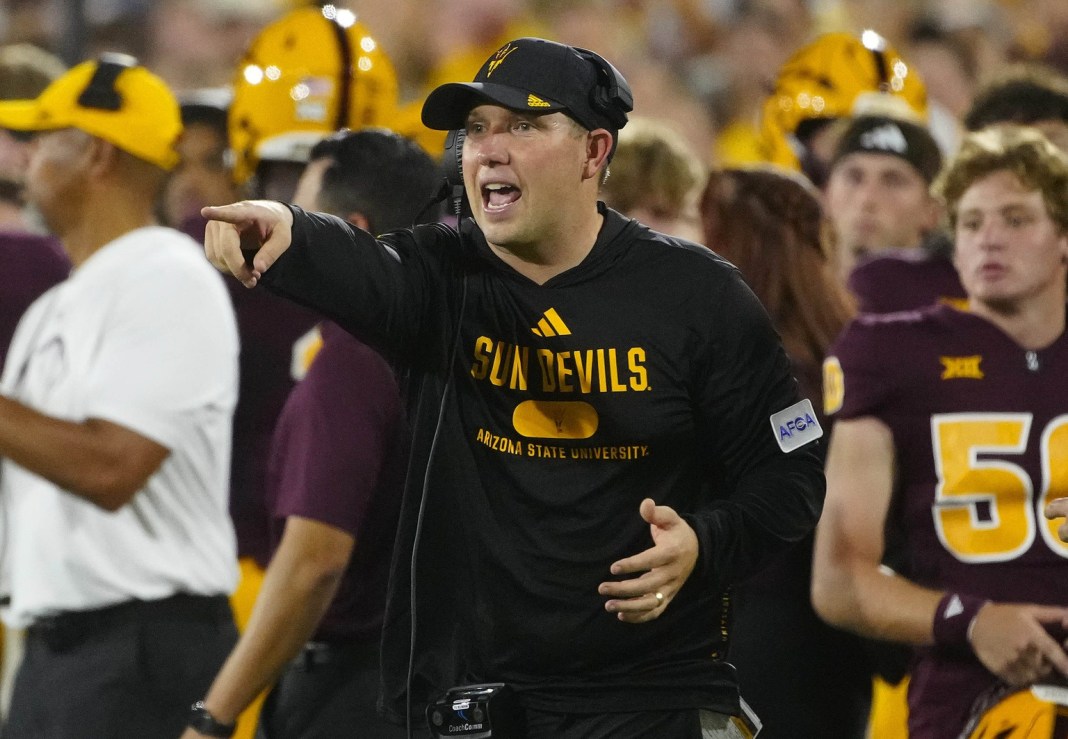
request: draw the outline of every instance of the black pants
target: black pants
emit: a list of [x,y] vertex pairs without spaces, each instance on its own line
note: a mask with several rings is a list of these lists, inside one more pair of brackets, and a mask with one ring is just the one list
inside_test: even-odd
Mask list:
[[136,739],[178,737],[185,727],[192,703],[203,697],[238,637],[226,597],[177,596],[157,601],[137,601],[95,611],[66,613],[30,627],[27,633],[23,660],[16,676],[9,714],[3,732],[3,739]]
[[[338,737],[350,737],[354,739],[407,739],[406,729],[387,722],[377,715],[376,704],[379,688],[379,647],[375,642],[370,644],[343,644],[309,643],[287,669],[266,699],[262,709],[256,735],[258,739],[334,739]],[[415,732],[416,737],[425,736],[425,730]]]

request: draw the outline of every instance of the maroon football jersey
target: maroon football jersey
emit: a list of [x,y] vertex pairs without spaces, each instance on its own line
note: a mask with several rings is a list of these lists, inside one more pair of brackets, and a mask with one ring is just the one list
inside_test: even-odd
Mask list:
[[[1041,514],[1047,501],[1068,494],[1068,338],[1064,334],[1049,348],[1027,352],[993,324],[977,316],[943,305],[921,311],[857,318],[839,337],[825,366],[825,401],[836,418],[877,417],[891,429],[897,456],[897,475],[890,523],[904,532],[909,578],[921,585],[1004,601],[1068,605],[1068,546],[1056,537],[1056,525]],[[919,652],[910,683],[910,729],[915,737],[956,736],[975,697],[996,679],[972,657],[965,658],[932,649]]]
[[857,265],[848,277],[848,288],[856,298],[859,311],[865,313],[887,313],[921,308],[939,303],[946,303],[966,307],[967,297],[956,270],[948,256],[933,255],[922,249],[909,249],[876,256]]
[[10,343],[19,320],[32,302],[48,289],[67,278],[71,268],[69,260],[55,239],[22,232],[0,232],[0,275],[4,283],[0,290],[0,369],[2,369]]

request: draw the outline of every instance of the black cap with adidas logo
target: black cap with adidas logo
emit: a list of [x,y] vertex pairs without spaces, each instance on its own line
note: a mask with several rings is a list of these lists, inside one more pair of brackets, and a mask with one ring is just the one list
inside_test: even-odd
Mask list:
[[878,115],[861,115],[851,121],[838,140],[831,164],[832,168],[844,157],[853,153],[869,153],[889,155],[899,157],[913,166],[929,185],[938,174],[942,164],[941,152],[935,139],[926,127],[917,123],[896,118]]
[[449,83],[439,86],[430,93],[422,108],[422,122],[430,129],[450,130],[464,127],[467,114],[477,105],[489,103],[519,111],[538,112],[563,111],[590,130],[602,128],[615,132],[627,122],[627,114],[633,107],[633,97],[625,80],[606,60],[591,52],[540,38],[520,38],[504,45],[486,61],[471,83]]

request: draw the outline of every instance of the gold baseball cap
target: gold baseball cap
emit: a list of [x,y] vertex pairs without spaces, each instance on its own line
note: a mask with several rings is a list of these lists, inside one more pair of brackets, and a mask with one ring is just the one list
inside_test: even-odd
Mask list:
[[175,145],[182,130],[179,104],[163,80],[142,66],[132,57],[120,54],[104,54],[97,60],[84,62],[74,67],[51,83],[35,100],[0,101],[0,128],[16,131],[45,131],[66,128],[76,128],[107,141],[130,154],[167,170],[172,169],[180,160]]

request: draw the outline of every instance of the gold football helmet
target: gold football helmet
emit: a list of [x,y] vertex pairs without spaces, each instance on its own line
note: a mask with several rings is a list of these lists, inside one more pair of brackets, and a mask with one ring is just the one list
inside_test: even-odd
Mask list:
[[1038,685],[1014,691],[1006,690],[978,703],[972,718],[961,739],[1068,739],[1068,689],[1057,686]]
[[234,178],[239,185],[245,183],[254,173],[261,159],[306,163],[311,147],[320,139],[341,128],[356,129],[373,126],[391,126],[397,109],[398,81],[391,60],[353,12],[332,6],[297,8],[263,29],[246,51],[235,72],[233,100],[228,117],[230,144],[235,155]]
[[761,145],[766,161],[795,170],[799,170],[804,146],[797,134],[805,121],[838,118],[861,112],[886,115],[890,114],[922,120],[926,118],[926,88],[916,70],[910,67],[884,38],[874,31],[867,30],[859,35],[843,32],[826,33],[797,51],[781,68],[774,91],[765,101],[761,124]]

